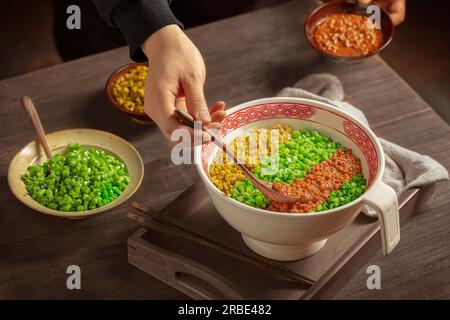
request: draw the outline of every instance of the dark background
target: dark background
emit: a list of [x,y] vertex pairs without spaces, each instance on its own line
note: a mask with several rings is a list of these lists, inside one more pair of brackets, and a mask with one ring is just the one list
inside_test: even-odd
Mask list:
[[[75,0],[71,1],[61,0],[20,0],[10,1],[2,0],[0,4],[0,80],[56,64],[69,60],[120,46],[125,44],[119,32],[109,27],[98,15],[90,0]],[[407,0],[407,20],[397,29],[393,43],[380,55],[450,124],[450,2],[443,0]],[[172,0],[172,8],[175,14],[184,24],[186,28],[206,23],[244,12],[259,9],[287,1],[280,0]],[[69,4],[78,4],[81,8],[82,31],[68,31],[65,25],[67,16],[65,10]]]

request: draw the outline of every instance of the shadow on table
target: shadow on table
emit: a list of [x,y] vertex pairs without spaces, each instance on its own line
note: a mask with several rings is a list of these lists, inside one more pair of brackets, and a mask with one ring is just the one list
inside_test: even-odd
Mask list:
[[99,90],[86,95],[86,102],[84,107],[81,112],[81,122],[85,124],[87,127],[110,132],[115,134],[131,142],[151,133],[158,129],[156,125],[142,125],[135,122],[128,116],[122,113],[111,105],[107,99],[103,90]]
[[[144,177],[141,186],[133,197],[116,208],[88,218],[76,220],[49,216],[33,210],[27,207],[15,198],[9,189],[6,179],[0,181],[1,190],[5,190],[4,202],[8,202],[9,210],[1,212],[0,219],[0,252],[0,266],[8,266],[17,262],[26,264],[30,267],[38,265],[44,268],[43,264],[68,259],[68,265],[76,262],[72,259],[91,253],[95,256],[103,254],[102,251],[105,247],[121,245],[125,245],[127,237],[133,233],[138,226],[127,218],[127,212],[131,210],[131,205],[133,201],[144,203],[157,210],[161,209],[187,187],[191,185],[197,174],[192,166],[187,167],[177,166],[168,160],[161,157],[148,162],[144,169],[147,173]],[[6,207],[2,202],[0,207]]]
[[285,87],[291,87],[299,80],[311,74],[319,72],[324,72],[324,65],[331,62],[329,60],[319,55],[307,56],[305,60],[303,56],[299,56],[298,63],[280,63],[272,65],[267,72],[270,76],[266,78],[267,86],[271,87],[271,92],[275,95]]

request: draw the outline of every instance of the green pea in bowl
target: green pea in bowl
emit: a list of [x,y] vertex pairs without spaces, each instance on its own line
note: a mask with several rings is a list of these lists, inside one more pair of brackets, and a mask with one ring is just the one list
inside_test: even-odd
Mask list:
[[[129,143],[123,139],[117,136],[107,132],[93,129],[69,129],[48,134],[47,138],[53,154],[53,159],[59,154],[63,154],[67,152],[68,146],[78,144],[84,149],[92,148],[96,150],[104,151],[105,156],[111,156],[123,164],[123,170],[128,176],[127,183],[120,192],[117,192],[113,200],[101,206],[89,207],[77,209],[81,211],[63,211],[54,209],[44,205],[35,200],[28,191],[23,178],[30,166],[38,166],[43,164],[48,160],[42,147],[37,141],[30,142],[21,150],[15,155],[10,164],[8,172],[8,183],[12,192],[16,198],[30,208],[42,213],[49,215],[73,219],[80,219],[89,217],[111,209],[119,205],[131,197],[140,186],[143,176],[144,171],[143,162],[137,150]],[[68,187],[67,194],[71,193],[71,199],[83,196],[78,192],[73,193]],[[93,164],[84,169],[89,170],[96,164]]]

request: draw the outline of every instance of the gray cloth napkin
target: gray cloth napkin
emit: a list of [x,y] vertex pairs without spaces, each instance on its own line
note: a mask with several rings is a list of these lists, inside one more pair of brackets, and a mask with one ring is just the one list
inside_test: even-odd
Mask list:
[[[449,179],[448,171],[440,164],[428,156],[417,153],[380,138],[380,141],[386,156],[385,169],[382,180],[396,191],[398,195],[411,188],[418,187],[422,187],[436,182]],[[366,124],[369,125],[367,120],[362,111],[348,103],[343,101],[344,95],[344,90],[341,81],[334,75],[325,73],[309,75],[300,80],[292,87],[285,88],[276,95],[282,97],[293,97],[306,98],[331,104],[350,113]],[[372,208],[366,208],[362,210],[370,217],[377,216]]]

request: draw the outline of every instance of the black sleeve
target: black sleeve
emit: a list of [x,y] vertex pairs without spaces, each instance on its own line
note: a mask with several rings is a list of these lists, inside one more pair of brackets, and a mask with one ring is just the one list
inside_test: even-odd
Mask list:
[[183,26],[176,18],[170,9],[168,0],[92,0],[97,9],[102,17],[111,25],[119,28],[122,34],[129,46],[131,59],[138,61],[145,61],[147,59],[140,46],[152,33],[167,25],[175,24],[183,28]]

